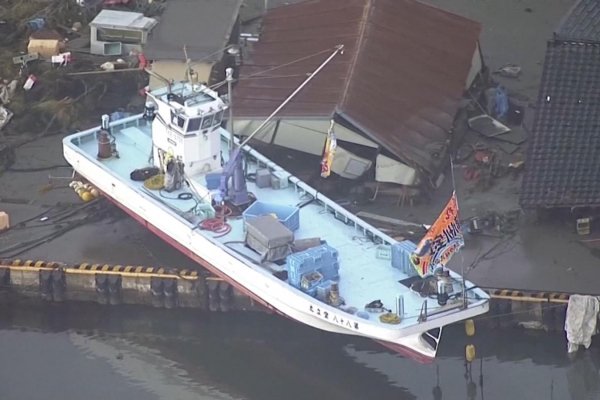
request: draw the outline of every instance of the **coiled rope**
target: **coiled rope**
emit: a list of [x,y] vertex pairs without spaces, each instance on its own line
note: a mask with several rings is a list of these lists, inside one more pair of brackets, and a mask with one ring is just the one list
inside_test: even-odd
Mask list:
[[226,222],[226,218],[232,214],[232,210],[228,206],[225,205],[221,206],[215,206],[216,215],[212,218],[208,218],[202,221],[198,225],[200,229],[209,231],[215,233],[214,238],[222,237],[228,234],[232,229],[231,225]]
[[159,190],[163,188],[164,188],[165,175],[163,174],[157,174],[145,180],[144,181],[144,185],[147,189],[154,190]]

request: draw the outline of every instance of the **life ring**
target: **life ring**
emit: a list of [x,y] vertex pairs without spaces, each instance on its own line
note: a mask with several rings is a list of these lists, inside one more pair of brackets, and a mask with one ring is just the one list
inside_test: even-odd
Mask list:
[[397,314],[389,312],[386,313],[381,315],[380,316],[379,318],[382,323],[392,324],[396,325],[401,323],[401,319]]

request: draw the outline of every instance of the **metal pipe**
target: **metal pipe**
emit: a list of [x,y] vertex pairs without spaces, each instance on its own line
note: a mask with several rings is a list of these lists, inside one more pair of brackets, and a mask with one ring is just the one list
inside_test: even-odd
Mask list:
[[405,313],[404,296],[402,295],[398,295],[397,300],[397,315],[401,318],[403,318]]
[[308,78],[297,87],[256,129],[241,143],[240,147],[242,147],[248,143],[259,131],[263,129],[266,125],[288,102],[292,100],[295,95],[307,85],[328,63],[339,53],[343,51],[344,45],[340,44],[335,47],[335,51],[318,67],[310,74]]
[[168,92],[171,93],[171,86],[172,88],[171,82],[166,78],[154,72],[148,68],[144,68],[144,71],[148,73],[150,75],[162,81],[166,84],[168,88]]

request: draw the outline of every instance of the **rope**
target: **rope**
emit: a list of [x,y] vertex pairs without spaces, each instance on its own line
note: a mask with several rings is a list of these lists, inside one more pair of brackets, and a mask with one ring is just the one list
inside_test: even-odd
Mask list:
[[164,174],[159,174],[149,178],[144,181],[144,187],[151,190],[159,190],[163,188],[164,186]]
[[226,221],[226,218],[232,214],[232,210],[228,207],[224,205],[225,206],[215,206],[216,215],[212,218],[208,218],[202,221],[198,225],[200,229],[209,231],[216,234],[212,238],[219,238],[224,236],[231,232],[232,228]]
[[382,323],[393,324],[400,324],[401,320],[399,316],[398,315],[394,313],[388,312],[389,313],[381,314],[379,318]]

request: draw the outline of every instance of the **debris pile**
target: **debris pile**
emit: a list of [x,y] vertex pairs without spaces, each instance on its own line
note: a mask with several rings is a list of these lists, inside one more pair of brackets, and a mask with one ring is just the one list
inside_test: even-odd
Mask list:
[[482,81],[478,97],[472,94],[458,121],[457,131],[461,131],[458,139],[455,144],[455,163],[462,166],[462,177],[470,186],[471,190],[485,191],[491,188],[496,180],[505,177],[517,179],[524,167],[525,161],[524,155],[528,129],[525,117],[525,112],[528,106],[526,100],[516,94],[509,94],[505,87],[488,78]]
[[[121,55],[117,58],[92,55],[89,51],[90,36],[88,24],[101,9],[109,5],[156,15],[162,11],[163,2],[129,1],[112,4],[108,1],[58,0],[5,0],[0,8],[0,108],[0,170],[9,164],[12,149],[44,135],[59,134],[70,130],[86,128],[103,113],[110,113],[116,110],[134,112],[141,111],[144,101],[138,94],[147,84],[148,77],[143,71],[145,60],[139,53]],[[121,72],[125,67],[127,72]]]

